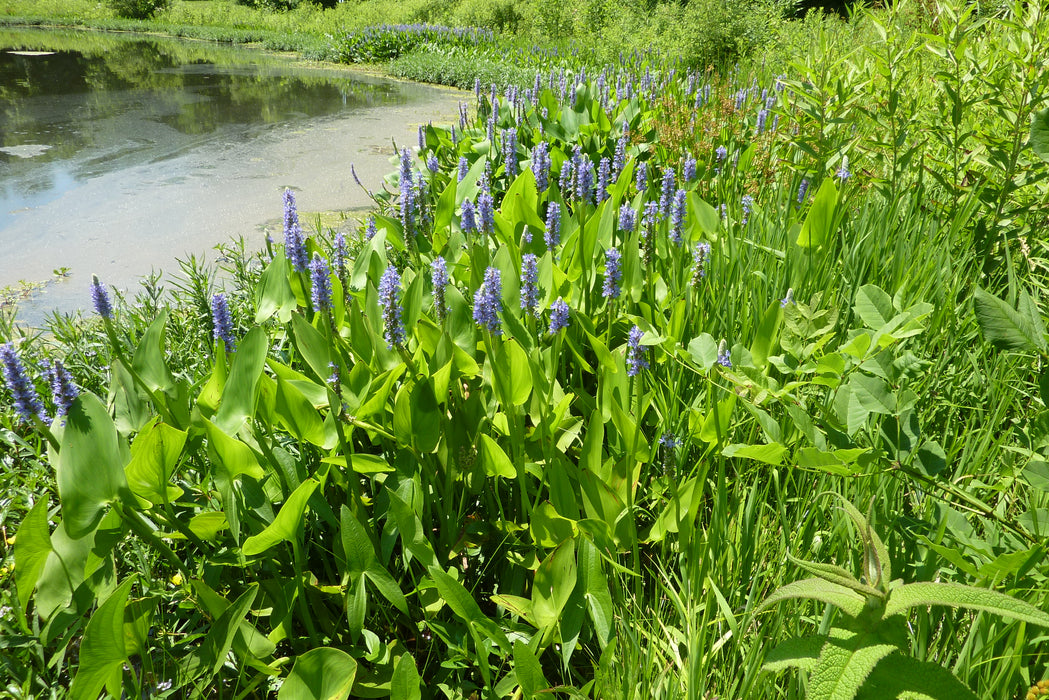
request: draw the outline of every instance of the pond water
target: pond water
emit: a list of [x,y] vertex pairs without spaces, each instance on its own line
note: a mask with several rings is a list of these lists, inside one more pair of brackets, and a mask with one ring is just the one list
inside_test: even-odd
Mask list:
[[[280,240],[281,194],[286,186],[295,190],[301,212],[361,212],[370,201],[349,175],[351,162],[365,185],[374,191],[392,169],[393,143],[411,146],[420,123],[451,121],[465,92],[402,82],[343,69],[314,67],[259,51],[203,43],[96,33],[0,29],[0,289],[51,280],[18,303],[18,319],[37,326],[49,310],[71,311],[88,305],[87,287],[94,272],[106,283],[134,291],[137,280],[153,270],[178,271],[177,259],[205,253],[219,243],[243,235],[249,247],[261,247],[268,232]],[[54,270],[69,268],[66,277],[54,277]]]

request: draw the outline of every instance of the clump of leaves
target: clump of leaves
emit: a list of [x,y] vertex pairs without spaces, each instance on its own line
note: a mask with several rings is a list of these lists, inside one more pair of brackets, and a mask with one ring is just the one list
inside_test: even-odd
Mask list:
[[866,698],[975,699],[976,695],[945,667],[906,655],[906,613],[914,607],[940,605],[982,611],[1049,628],[1049,614],[1021,600],[989,590],[953,583],[921,582],[906,584],[900,579],[893,579],[888,550],[866,519],[854,505],[842,498],[843,509],[854,524],[863,548],[863,570],[859,578],[837,565],[790,559],[814,576],[780,587],[758,608],[758,612],[787,599],[810,599],[836,606],[846,617],[826,634],[785,640],[767,655],[763,670],[776,673],[793,667],[809,673],[808,695],[809,700]]

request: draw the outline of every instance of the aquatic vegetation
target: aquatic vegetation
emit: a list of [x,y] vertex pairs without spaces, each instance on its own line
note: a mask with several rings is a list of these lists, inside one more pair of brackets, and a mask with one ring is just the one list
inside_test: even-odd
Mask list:
[[[600,67],[552,61],[521,84],[476,84],[454,125],[421,127],[418,152],[401,149],[363,237],[301,232],[290,191],[285,198],[285,241],[232,269],[227,293],[196,267],[172,308],[118,302],[95,327],[58,324],[55,341],[80,388],[53,434],[18,418],[42,413],[27,392],[34,369],[19,365],[3,394],[5,441],[56,474],[55,486],[19,503],[10,625],[34,652],[8,651],[26,684],[55,674],[42,659],[76,650],[102,665],[71,664],[72,695],[204,688],[245,695],[280,684],[280,697],[353,696],[533,697],[548,690],[578,697],[829,697],[839,676],[848,697],[877,688],[927,692],[905,678],[917,668],[954,689],[1006,696],[1036,686],[1046,667],[1044,649],[1047,507],[1045,245],[1036,237],[1049,143],[1046,99],[1022,71],[989,72],[1024,98],[1019,113],[966,103],[959,118],[991,145],[993,119],[1013,120],[1012,170],[974,158],[947,171],[949,129],[920,142],[905,137],[903,124],[939,120],[938,110],[909,101],[901,85],[926,84],[906,16],[864,14],[887,26],[883,43],[830,60],[830,43],[781,75],[762,68],[711,75],[647,55]],[[1011,17],[979,24],[1049,47],[1047,30],[1017,9]],[[819,500],[823,491],[870,509],[836,520]],[[802,613],[772,611],[774,603],[804,599]],[[960,56],[932,43],[944,71]],[[817,577],[793,583],[797,566]],[[951,606],[997,613],[969,617]]]

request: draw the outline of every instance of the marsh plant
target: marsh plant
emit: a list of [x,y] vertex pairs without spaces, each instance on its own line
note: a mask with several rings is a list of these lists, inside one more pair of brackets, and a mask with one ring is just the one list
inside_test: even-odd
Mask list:
[[[77,699],[101,694],[309,698],[382,697],[841,697],[1012,696],[1044,679],[1049,505],[1044,246],[1038,237],[1049,129],[1037,71],[1015,71],[1045,39],[1045,27],[1020,3],[979,19],[952,5],[925,26],[904,6],[858,14],[851,26],[869,41],[845,52],[831,24],[789,72],[762,66],[713,74],[654,56],[626,55],[611,65],[551,61],[522,84],[475,80],[455,124],[420,127],[417,146],[399,148],[359,232],[309,227],[291,190],[273,204],[283,230],[256,256],[228,246],[222,273],[189,259],[169,296],[155,277],[132,299],[94,279],[91,318],[54,317],[48,338],[3,325],[5,473],[24,480],[0,511],[6,534],[2,661],[14,692],[27,696],[64,686]],[[928,60],[963,87],[949,127],[922,79]],[[818,493],[836,493],[861,545],[856,551]],[[780,601],[810,597],[824,607],[798,614]],[[909,130],[916,121],[942,127],[925,140]],[[986,150],[954,159],[957,143]],[[791,584],[797,565],[816,578]],[[974,98],[994,87],[998,103]]]

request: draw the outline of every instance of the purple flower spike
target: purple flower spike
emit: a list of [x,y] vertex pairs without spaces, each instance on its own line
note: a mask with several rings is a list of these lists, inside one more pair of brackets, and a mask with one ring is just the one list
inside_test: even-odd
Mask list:
[[687,193],[685,189],[680,189],[676,192],[672,206],[670,238],[676,245],[681,245],[682,241],[682,235],[687,206]]
[[484,187],[479,193],[477,199],[477,210],[480,220],[480,228],[485,233],[492,233],[494,230],[494,200],[490,192]]
[[843,156],[842,159],[841,165],[836,174],[840,181],[843,183],[848,180],[851,175],[849,168],[849,161],[848,156]]
[[391,350],[402,345],[405,341],[406,334],[401,315],[400,300],[400,292],[401,282],[399,274],[394,266],[390,265],[385,271],[381,278],[378,291],[380,304],[382,311],[384,326],[384,337],[388,343],[387,348]]
[[810,183],[808,178],[803,178],[799,186],[798,194],[797,199],[798,204],[801,205],[805,200]]
[[632,233],[636,225],[636,211],[628,204],[623,204],[620,209],[619,224],[620,230],[626,233]]
[[469,162],[465,156],[461,156],[458,163],[458,171],[457,173],[459,183],[465,178],[468,173],[469,169]]
[[560,297],[551,305],[551,310],[550,325],[548,333],[554,335],[566,328],[570,323],[570,308],[566,302]]
[[112,318],[112,308],[109,297],[108,292],[97,276],[93,274],[90,289],[93,307],[96,313],[106,319]]
[[227,300],[224,294],[218,293],[213,296],[211,304],[213,327],[213,337],[216,341],[220,340],[224,343],[227,353],[234,351],[236,345],[233,333],[233,328],[230,311]]
[[534,314],[537,308],[537,299],[538,293],[537,284],[538,272],[536,255],[529,253],[522,255],[521,286],[520,292],[521,296],[521,309]]
[[647,348],[640,343],[643,333],[642,329],[635,324],[630,330],[628,338],[627,361],[628,367],[627,374],[630,378],[639,375],[642,369],[648,369],[650,366],[646,356],[647,352]]
[[696,179],[697,167],[697,160],[691,156],[688,156],[685,161],[683,167],[683,179],[687,182],[691,182]]
[[502,309],[501,292],[501,275],[498,269],[491,267],[487,267],[482,284],[475,294],[473,318],[478,325],[497,336],[502,334],[499,315]]
[[730,353],[727,342],[725,339],[720,341],[718,349],[718,354],[716,362],[723,367],[728,368],[732,368],[732,363],[730,357]]
[[0,365],[2,365],[4,379],[8,389],[13,396],[15,411],[23,422],[30,423],[37,417],[43,420],[46,416],[43,405],[33,385],[26,374],[25,370],[13,344],[9,342],[0,346]]
[[672,199],[674,195],[675,183],[675,178],[674,171],[668,166],[664,171],[664,175],[662,180],[659,204],[659,216],[664,219],[669,215]]
[[552,250],[560,243],[561,217],[561,212],[560,205],[556,202],[550,202],[547,207],[546,230],[544,238],[548,250]]
[[702,242],[697,243],[693,251],[693,264],[691,276],[692,285],[698,287],[706,274],[706,264],[710,256],[711,246],[707,243]]
[[464,200],[462,206],[462,211],[460,223],[460,227],[465,234],[477,230],[477,227],[473,203],[469,200]]
[[549,147],[548,143],[544,141],[540,141],[532,150],[532,158],[531,167],[536,183],[537,190],[542,193],[547,189],[549,182],[549,173],[551,165],[549,154]]
[[53,400],[56,407],[57,416],[67,415],[72,404],[80,393],[71,375],[58,359],[50,363],[45,365],[45,374],[51,387]]
[[446,262],[443,257],[436,257],[431,264],[431,279],[433,290],[433,298],[436,317],[439,322],[443,321],[446,315],[447,311],[445,295],[445,289],[449,283],[449,279]]
[[615,299],[619,297],[621,293],[620,283],[622,278],[621,261],[621,252],[614,248],[606,250],[606,269],[602,292],[603,297],[611,299]]
[[332,308],[332,290],[329,267],[327,261],[315,252],[310,264],[311,280],[311,300],[315,312],[322,313]]

